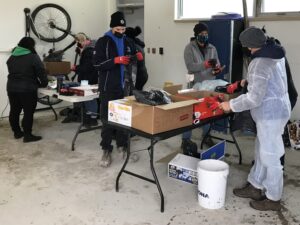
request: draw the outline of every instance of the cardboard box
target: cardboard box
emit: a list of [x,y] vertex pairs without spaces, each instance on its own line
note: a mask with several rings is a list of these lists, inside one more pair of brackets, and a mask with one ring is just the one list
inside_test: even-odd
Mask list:
[[133,96],[129,96],[127,100],[120,100],[110,101],[109,103],[108,120],[114,122],[118,123],[138,129],[147,133],[154,134],[163,132],[186,126],[192,125],[193,119],[193,104],[197,103],[197,100],[187,100],[179,96],[171,96],[173,103],[163,105],[153,106],[137,102]]
[[98,86],[97,84],[95,85],[88,85],[84,86],[72,87],[70,89],[71,92],[78,96],[87,96],[94,95],[98,93]]
[[197,170],[197,166],[200,159],[195,158],[190,156],[182,155],[184,154],[178,153],[168,164],[168,175],[170,178],[174,178],[184,182],[197,185],[198,183]]
[[44,64],[46,71],[47,75],[65,75],[70,73],[71,69],[71,62],[67,61],[64,61],[60,62],[44,62]]
[[198,103],[194,105],[194,110],[193,108],[195,123],[202,119],[203,119],[215,116],[221,115],[224,113],[221,109],[217,108],[216,108],[212,110],[210,107],[213,102],[215,97],[220,97],[224,100],[222,101],[227,101],[238,96],[239,94],[240,93],[231,94],[227,94],[211,91],[198,91],[193,89],[189,89],[181,90],[182,85],[174,85],[165,87],[164,86],[164,90],[177,96],[181,96],[187,99],[198,99],[199,101]]
[[109,101],[108,110],[108,121],[114,122],[119,124],[131,127],[132,125],[132,114],[133,107],[132,102],[128,99],[118,99],[120,100]]

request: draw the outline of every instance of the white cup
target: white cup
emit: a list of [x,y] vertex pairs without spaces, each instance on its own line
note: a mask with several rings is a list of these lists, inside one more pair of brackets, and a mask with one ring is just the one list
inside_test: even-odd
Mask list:
[[81,86],[87,86],[88,84],[88,80],[81,80]]

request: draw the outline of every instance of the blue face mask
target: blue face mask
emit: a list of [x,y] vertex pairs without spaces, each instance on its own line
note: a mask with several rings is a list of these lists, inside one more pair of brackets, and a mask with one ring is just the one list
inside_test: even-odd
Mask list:
[[208,44],[208,35],[197,35],[196,38],[199,43],[206,45]]

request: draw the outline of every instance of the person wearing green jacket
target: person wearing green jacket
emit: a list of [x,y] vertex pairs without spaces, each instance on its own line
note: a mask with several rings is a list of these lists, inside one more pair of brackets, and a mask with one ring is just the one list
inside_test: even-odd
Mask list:
[[[35,50],[35,41],[30,37],[23,37],[18,44],[13,50],[11,55],[7,61],[8,74],[7,85],[7,93],[9,100],[10,106],[9,119],[10,125],[16,139],[23,138],[23,143],[37,141],[42,140],[42,136],[36,136],[32,134],[33,118],[37,103],[37,91],[38,87],[47,87],[48,81],[43,63]],[[22,121],[22,131],[20,124],[20,115],[22,111],[24,115]]]

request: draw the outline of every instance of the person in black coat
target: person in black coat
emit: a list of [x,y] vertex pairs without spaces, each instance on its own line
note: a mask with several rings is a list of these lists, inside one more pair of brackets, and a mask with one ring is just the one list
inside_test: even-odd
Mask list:
[[[9,119],[10,125],[16,139],[23,138],[23,143],[41,140],[42,136],[36,136],[32,134],[33,118],[37,103],[37,91],[38,87],[46,87],[48,83],[48,80],[46,75],[44,66],[40,58],[35,51],[35,41],[30,37],[23,37],[18,44],[18,46],[14,48],[11,55],[7,61],[8,73],[7,90],[10,106]],[[23,109],[24,115],[22,121],[23,132],[20,126],[20,115]]]
[[[125,76],[129,74],[125,72],[133,57],[140,61],[144,59],[141,52],[135,52],[127,41],[124,35],[126,28],[126,22],[122,12],[117,11],[111,15],[110,25],[111,29],[102,36],[96,43],[94,54],[94,65],[98,71],[99,79],[100,103],[100,115],[103,125],[101,133],[101,137],[102,139],[100,144],[102,148],[103,152],[102,158],[100,164],[102,167],[106,167],[110,166],[112,160],[111,155],[113,149],[112,142],[113,133],[116,133],[116,142],[119,152],[126,152],[127,144],[127,137],[125,133],[121,131],[113,129],[107,126],[108,114],[108,102],[111,100],[122,99],[124,96],[124,90],[126,90]],[[133,161],[138,160],[137,155],[131,154]]]
[[140,61],[137,61],[136,68],[136,73],[135,88],[138,90],[143,90],[144,85],[145,85],[148,80],[148,75],[145,63],[144,51],[145,43],[136,36],[139,36],[140,35],[142,31],[140,27],[138,26],[134,27],[136,28],[128,27],[127,26],[125,33],[128,40],[132,42],[137,50],[138,51],[142,52],[143,56],[144,59]]
[[[93,64],[93,54],[95,46],[95,41],[90,39],[88,36],[83,33],[79,33],[75,36],[78,43],[78,47],[77,48],[80,55],[79,65],[73,65],[71,70],[78,74],[78,82],[81,82],[83,80],[87,80],[89,85],[98,84],[98,74],[96,69]],[[98,125],[97,117],[98,115],[98,105],[97,98],[89,101],[85,101],[84,104],[86,113],[83,121],[85,126],[94,126]]]

